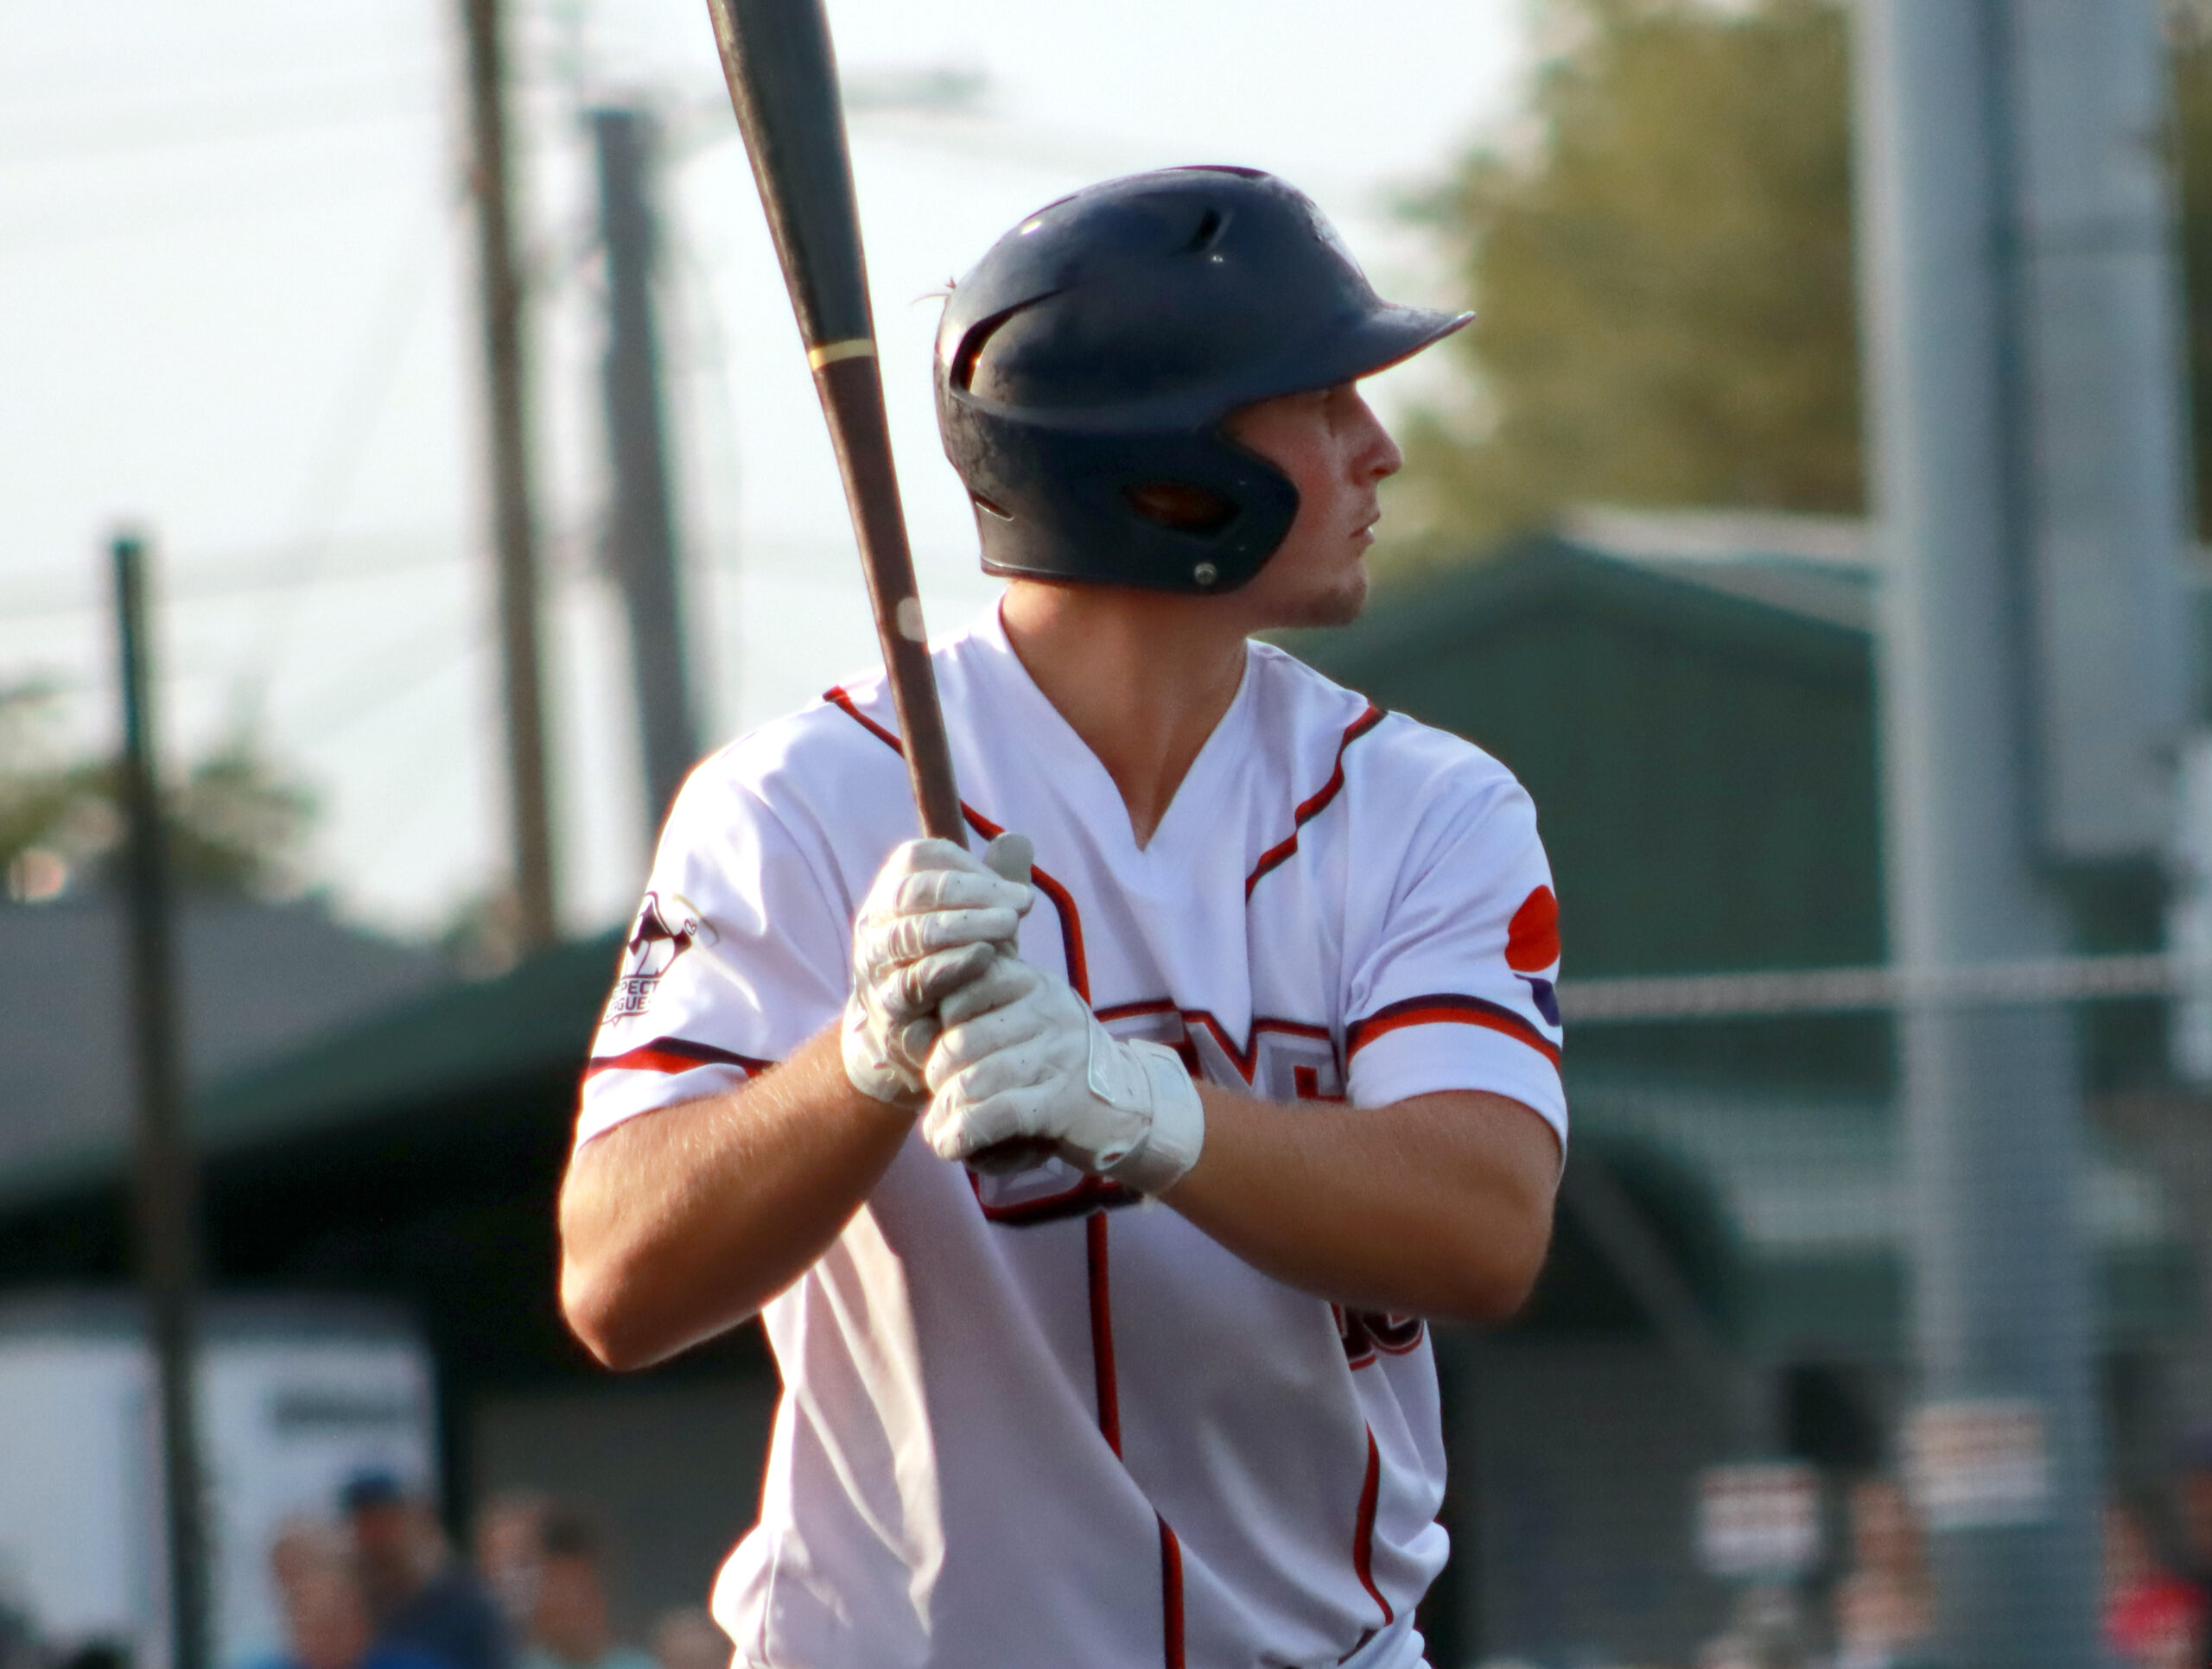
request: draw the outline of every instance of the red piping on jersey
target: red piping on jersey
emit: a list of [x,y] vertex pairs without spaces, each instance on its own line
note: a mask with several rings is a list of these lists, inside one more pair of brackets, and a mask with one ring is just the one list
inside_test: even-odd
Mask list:
[[988,1222],[1013,1227],[1027,1227],[1141,1203],[1143,1196],[1105,1178],[1082,1175],[1075,1184],[1060,1192],[1009,1204],[993,1204],[982,1199],[981,1178],[971,1172],[969,1177],[981,1211]]
[[671,1074],[685,1072],[709,1063],[737,1066],[751,1076],[774,1063],[675,1037],[659,1038],[614,1056],[592,1058],[587,1063],[583,1075],[585,1080],[607,1070],[644,1070]]
[[1373,1536],[1379,1495],[1380,1473],[1379,1450],[1370,1426],[1367,1430],[1367,1456],[1365,1474],[1358,1505],[1352,1549],[1354,1567],[1360,1582],[1382,1610],[1383,1624],[1388,1625],[1394,1621],[1394,1611],[1374,1580],[1372,1573]]
[[1283,841],[1262,854],[1244,885],[1248,899],[1262,877],[1294,854],[1299,844],[1299,830],[1332,803],[1344,785],[1344,756],[1351,744],[1376,727],[1387,714],[1371,702],[1362,714],[1345,728],[1337,751],[1332,775],[1322,788],[1295,808],[1293,831]]
[[1520,1041],[1541,1053],[1557,1069],[1561,1060],[1560,1046],[1543,1036],[1531,1022],[1506,1006],[1476,997],[1452,993],[1438,993],[1411,998],[1389,1005],[1347,1027],[1347,1058],[1386,1033],[1408,1027],[1438,1023],[1459,1023],[1490,1029]]
[[[1068,888],[1041,868],[1033,865],[1031,881],[1052,904],[1059,921],[1069,984],[1087,1003],[1090,999],[1087,965],[1078,910]],[[824,694],[823,700],[837,707],[903,758],[903,744],[896,734],[865,714],[842,687],[833,687]],[[988,841],[1003,832],[1003,827],[990,821],[963,801],[960,808],[968,822]]]
[[842,686],[834,686],[824,694],[823,699],[836,706],[903,758],[903,743],[895,733],[861,713],[847,691]]
[[1109,1222],[1103,1210],[1093,1212],[1085,1222],[1089,1306],[1093,1349],[1096,1411],[1100,1431],[1118,1459],[1122,1453],[1117,1380],[1113,1343],[1109,1267]]
[[[1069,984],[1088,1005],[1090,999],[1087,963],[1079,914],[1072,895],[1063,884],[1033,862],[1030,881],[1052,901],[1060,923]],[[988,841],[1004,832],[1001,826],[991,822],[963,802],[962,809],[969,822]]]
[[1163,1658],[1166,1669],[1185,1669],[1183,1575],[1179,1539],[1165,1520],[1157,1516],[1160,1535],[1163,1617]]

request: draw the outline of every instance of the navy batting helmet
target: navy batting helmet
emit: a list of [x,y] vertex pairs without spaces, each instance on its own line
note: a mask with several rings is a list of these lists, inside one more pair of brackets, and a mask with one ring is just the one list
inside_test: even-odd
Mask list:
[[1462,326],[1469,317],[1382,302],[1315,204],[1285,181],[1252,168],[1194,166],[1113,180],[1047,206],[1000,240],[952,290],[938,337],[936,389],[944,447],[976,504],[985,568],[995,572],[1194,592],[1227,592],[1246,582],[1278,548],[1297,514],[1298,493],[1279,469],[1224,436],[1221,422],[1236,408],[1274,396],[1339,384],[1398,361]]

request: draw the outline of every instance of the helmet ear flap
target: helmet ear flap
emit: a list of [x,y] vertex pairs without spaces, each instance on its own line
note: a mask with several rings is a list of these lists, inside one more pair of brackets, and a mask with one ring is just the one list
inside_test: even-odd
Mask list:
[[1218,492],[1184,482],[1163,481],[1131,485],[1124,489],[1124,496],[1138,516],[1176,531],[1209,537],[1224,531],[1238,513],[1238,505]]

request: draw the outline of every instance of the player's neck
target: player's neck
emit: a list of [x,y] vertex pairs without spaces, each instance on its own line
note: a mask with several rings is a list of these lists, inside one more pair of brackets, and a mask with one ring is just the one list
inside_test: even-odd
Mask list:
[[1235,698],[1245,665],[1244,632],[1241,618],[1220,607],[1219,601],[1128,589],[1015,581],[1008,588],[1001,612],[1009,640],[1033,682],[1103,765],[1122,795],[1138,846],[1147,844],[1192,765]]

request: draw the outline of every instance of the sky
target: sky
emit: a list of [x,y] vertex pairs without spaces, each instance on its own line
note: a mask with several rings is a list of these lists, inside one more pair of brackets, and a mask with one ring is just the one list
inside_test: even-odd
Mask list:
[[[172,766],[247,732],[319,798],[310,871],[347,917],[394,932],[429,932],[504,873],[505,822],[466,205],[461,201],[454,0],[135,0],[98,9],[0,3],[0,686],[46,680],[72,746],[104,750],[116,733],[105,547],[118,527],[142,529],[155,549],[162,746]],[[526,252],[534,287],[531,395],[548,597],[546,637],[563,920],[584,931],[627,914],[650,855],[617,606],[594,555],[604,493],[597,410],[598,284],[582,110],[607,100],[645,101],[664,116],[668,384],[705,735],[720,741],[800,704],[872,663],[874,645],[836,474],[697,0],[511,0]],[[944,69],[982,78],[975,110],[857,111],[852,148],[898,460],[929,623],[946,631],[986,606],[995,588],[976,568],[969,510],[938,448],[928,383],[938,290],[1033,208],[1098,177],[1184,162],[1228,161],[1279,171],[1319,199],[1390,297],[1447,300],[1440,257],[1391,207],[1510,114],[1525,60],[1521,0],[1400,0],[1360,10],[1319,0],[829,1],[840,62],[855,90]],[[1386,419],[1439,385],[1420,360],[1369,385]]]

